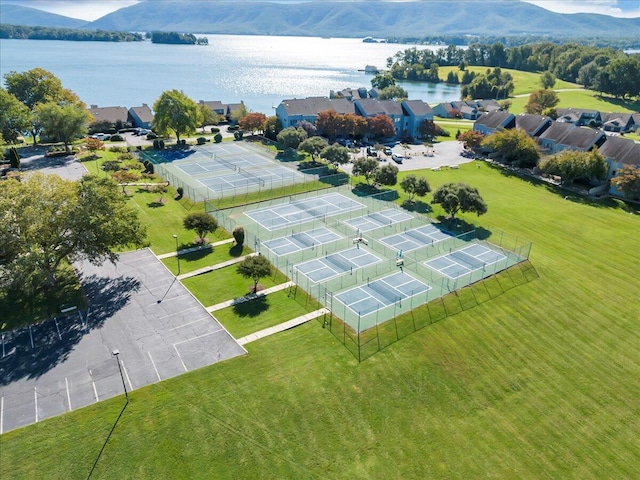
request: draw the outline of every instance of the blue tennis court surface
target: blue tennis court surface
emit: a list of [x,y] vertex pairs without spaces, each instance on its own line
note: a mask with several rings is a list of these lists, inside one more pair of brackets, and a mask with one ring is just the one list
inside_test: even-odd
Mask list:
[[286,237],[282,237],[263,242],[262,245],[266,247],[278,256],[287,255],[302,250],[343,238],[340,235],[324,227],[316,229],[297,233]]
[[441,274],[454,279],[473,271],[479,270],[508,258],[503,254],[479,244],[473,244],[467,247],[433,259],[425,262],[425,265]]
[[360,316],[364,316],[374,312],[380,309],[427,291],[432,287],[403,272],[396,273],[354,288],[338,294],[334,297],[348,308]]
[[255,210],[244,213],[250,218],[263,227],[269,230],[274,230],[323,218],[362,208],[362,204],[354,200],[350,199],[339,193],[333,193],[316,197],[308,198],[289,203],[267,208]]
[[380,261],[378,257],[363,249],[355,248],[349,249],[295,265],[294,268],[307,277],[315,283],[328,280],[329,279],[352,271],[357,269]]
[[175,165],[181,170],[189,175],[194,175],[205,174],[213,172],[225,172],[229,173],[234,171],[233,167],[222,164],[214,160],[204,160],[204,161],[184,163],[182,162],[176,162]]
[[381,242],[395,249],[408,252],[452,237],[448,233],[444,232],[431,224],[418,228],[407,230],[401,233],[382,238]]
[[387,209],[377,212],[371,213],[367,215],[347,220],[343,222],[356,230],[363,232],[374,230],[386,226],[413,219],[414,217],[407,213],[397,209]]
[[203,177],[197,178],[198,182],[214,191],[221,191],[250,186],[268,187],[273,182],[289,181],[291,183],[295,183],[302,175],[285,167],[279,166],[275,166],[268,169],[240,169],[221,175]]

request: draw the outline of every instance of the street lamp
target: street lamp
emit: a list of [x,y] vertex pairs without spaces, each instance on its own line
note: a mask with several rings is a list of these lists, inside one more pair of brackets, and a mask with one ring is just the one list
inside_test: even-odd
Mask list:
[[119,350],[115,349],[112,351],[112,355],[115,357],[118,364],[120,374],[124,389],[126,400],[128,404],[129,401],[128,393],[122,369],[121,363],[119,359],[119,354],[120,354]]
[[173,236],[173,237],[175,241],[176,249],[176,253],[178,268],[178,274],[176,275],[180,275],[181,270],[180,267],[180,263],[178,245],[178,237],[175,233]]

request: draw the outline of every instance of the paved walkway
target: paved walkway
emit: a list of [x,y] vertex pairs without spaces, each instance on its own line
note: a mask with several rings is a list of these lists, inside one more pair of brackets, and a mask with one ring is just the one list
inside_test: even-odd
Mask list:
[[194,271],[183,274],[177,276],[178,280],[182,280],[188,278],[196,276],[216,270],[238,263],[242,262],[246,257],[257,255],[254,253],[248,255],[240,257],[223,262],[213,265],[201,268]]
[[249,343],[271,335],[293,328],[325,314],[329,310],[322,308],[315,311],[280,324],[253,333],[236,340],[242,347],[248,343]]
[[[234,238],[230,238],[224,240],[205,245],[190,248],[181,250],[179,252],[180,255],[184,255],[190,253],[205,249],[209,249],[218,246],[234,242]],[[157,258],[161,260],[167,258],[174,257],[177,255],[175,251],[167,253],[158,255],[157,254]]]
[[260,291],[256,294],[253,294],[226,301],[206,308],[209,313],[225,308],[252,300],[258,298],[268,295],[268,294],[283,290],[290,287],[294,285],[294,283],[290,281],[277,285],[273,287]]

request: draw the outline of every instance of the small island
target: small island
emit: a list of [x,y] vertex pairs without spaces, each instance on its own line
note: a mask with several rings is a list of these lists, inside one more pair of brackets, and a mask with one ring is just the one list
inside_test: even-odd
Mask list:
[[194,35],[175,32],[161,32],[157,31],[150,34],[152,43],[163,44],[192,45],[208,45],[208,39],[205,37],[200,37],[198,38]]

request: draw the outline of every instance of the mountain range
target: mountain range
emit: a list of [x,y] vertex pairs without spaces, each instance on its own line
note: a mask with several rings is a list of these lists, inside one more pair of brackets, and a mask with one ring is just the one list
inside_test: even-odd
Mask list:
[[31,8],[3,3],[1,21],[6,24],[31,25],[128,31],[174,31],[196,33],[342,37],[420,38],[441,35],[457,35],[500,36],[547,35],[570,38],[605,37],[614,38],[640,38],[640,18],[618,18],[594,14],[558,14],[525,2],[506,0],[491,0],[479,2],[465,0],[405,2],[325,2],[291,3],[220,1],[199,0],[161,1],[146,0],[90,22],[52,14]]

